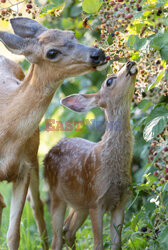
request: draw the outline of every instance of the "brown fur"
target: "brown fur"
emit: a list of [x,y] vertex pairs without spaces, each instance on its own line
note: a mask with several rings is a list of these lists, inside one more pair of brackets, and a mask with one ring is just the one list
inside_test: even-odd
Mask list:
[[[131,61],[117,74],[117,80],[111,88],[106,86],[106,81],[104,82],[100,91],[96,94],[84,95],[73,95],[63,99],[62,104],[76,111],[87,111],[94,106],[105,107],[106,120],[116,122],[120,120],[122,125],[121,130],[107,128],[105,133],[101,141],[97,143],[90,142],[81,138],[67,138],[60,141],[57,145],[52,148],[46,156],[44,162],[45,167],[44,172],[47,181],[49,185],[52,205],[52,218],[54,234],[53,238],[52,249],[58,250],[62,248],[62,242],[59,236],[62,231],[61,225],[64,219],[64,213],[61,209],[68,205],[73,208],[70,214],[66,220],[64,226],[66,232],[65,236],[69,242],[70,246],[75,250],[74,241],[76,231],[81,225],[90,213],[92,223],[94,238],[94,249],[97,250],[103,249],[102,230],[102,220],[104,212],[109,210],[112,214],[111,235],[112,244],[112,249],[116,249],[121,246],[121,230],[123,222],[123,213],[124,207],[131,193],[129,187],[131,180],[131,172],[132,148],[133,140],[130,123],[130,106],[134,90],[135,76],[130,76],[128,73],[133,64]],[[118,228],[120,232],[118,236],[112,223]],[[57,202],[53,202],[56,198]]]

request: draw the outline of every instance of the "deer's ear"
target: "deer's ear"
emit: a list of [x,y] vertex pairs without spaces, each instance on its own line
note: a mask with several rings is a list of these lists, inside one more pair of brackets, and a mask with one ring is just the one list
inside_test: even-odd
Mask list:
[[13,53],[18,54],[23,54],[25,46],[25,42],[24,39],[16,35],[8,33],[9,32],[4,32],[0,31],[0,41],[4,42],[3,43],[7,48],[9,50]]
[[48,29],[46,28],[34,20],[27,18],[19,17],[21,18],[14,18],[10,19],[10,22],[14,32],[17,35],[24,38],[34,38],[38,36],[42,33]]
[[97,104],[96,95],[94,94],[83,95],[79,94],[73,94],[75,95],[71,95],[61,100],[61,104],[66,107],[74,111],[79,112],[86,112],[93,108],[97,106]]
[[39,58],[38,57],[38,53],[34,53],[34,52],[36,48],[35,46],[32,46],[31,39],[29,38],[23,38],[14,34],[8,33],[9,32],[4,32],[0,31],[0,39],[9,51],[15,54],[22,55],[23,55],[26,57],[29,62],[34,63],[38,63]]

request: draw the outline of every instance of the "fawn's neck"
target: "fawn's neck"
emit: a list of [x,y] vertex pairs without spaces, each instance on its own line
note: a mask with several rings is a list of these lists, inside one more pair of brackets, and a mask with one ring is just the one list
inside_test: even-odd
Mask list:
[[102,148],[101,159],[102,157],[103,165],[104,167],[109,169],[111,167],[113,173],[127,173],[129,172],[132,156],[132,144],[133,140],[130,122],[130,109],[129,105],[123,105],[123,106],[116,109],[113,108],[112,110],[106,112],[106,120],[108,123],[105,133],[101,140],[100,144]]

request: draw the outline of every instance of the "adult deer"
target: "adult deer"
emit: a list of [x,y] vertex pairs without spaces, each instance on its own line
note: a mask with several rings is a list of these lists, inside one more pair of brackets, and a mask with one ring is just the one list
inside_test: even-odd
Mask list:
[[98,106],[104,109],[107,124],[105,133],[100,142],[96,143],[80,138],[66,138],[61,141],[49,151],[44,160],[45,168],[45,176],[50,188],[52,221],[54,234],[52,244],[52,249],[60,250],[62,247],[62,235],[64,216],[67,204],[72,208],[69,215],[64,224],[65,237],[71,247],[75,249],[74,241],[76,232],[83,223],[89,213],[91,218],[94,237],[94,249],[97,250],[103,249],[102,226],[103,228],[103,216],[105,211],[111,210],[111,235],[112,249],[117,249],[121,247],[121,233],[124,216],[124,207],[129,198],[130,194],[129,186],[131,182],[131,173],[132,147],[133,141],[130,123],[130,106],[134,91],[135,80],[137,71],[135,63],[129,61],[119,72],[117,75],[111,75],[103,84],[99,92],[94,94],[82,95],[72,95],[62,100],[63,105],[77,112],[87,112],[92,108]]
[[[39,193],[39,188],[38,165],[37,154],[39,143],[39,133],[38,126],[40,121],[51,101],[56,90],[64,79],[68,77],[84,74],[95,70],[105,64],[105,56],[102,50],[82,45],[76,40],[73,32],[69,31],[63,31],[55,29],[48,29],[33,20],[26,18],[15,18],[10,21],[15,34],[11,34],[7,32],[0,32],[0,39],[9,50],[16,54],[24,55],[32,64],[27,75],[24,79],[22,84],[14,87],[15,81],[11,84],[11,88],[5,99],[4,103],[0,102],[2,106],[0,116],[0,181],[6,180],[13,183],[13,187],[10,214],[10,222],[7,237],[7,245],[10,250],[15,250],[19,248],[20,230],[20,222],[23,209],[28,188],[30,183],[31,198],[34,212],[40,233],[45,239],[44,244],[44,248],[48,248],[47,241],[47,237],[45,223],[43,217],[43,208]],[[4,205],[2,197],[0,195],[0,216]]]

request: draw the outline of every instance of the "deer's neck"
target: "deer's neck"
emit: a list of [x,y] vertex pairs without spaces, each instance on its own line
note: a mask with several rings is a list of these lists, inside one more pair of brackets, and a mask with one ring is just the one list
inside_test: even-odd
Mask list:
[[55,70],[54,76],[49,73],[45,68],[39,65],[31,65],[28,74],[25,79],[23,84],[19,87],[14,94],[10,104],[7,107],[4,112],[4,118],[2,113],[2,118],[3,122],[2,123],[1,130],[15,137],[15,139],[20,138],[25,140],[31,136],[37,128],[39,123],[51,101],[52,98],[62,79],[60,75]]

